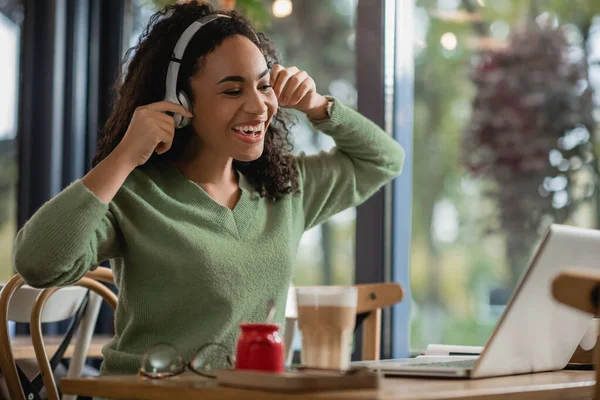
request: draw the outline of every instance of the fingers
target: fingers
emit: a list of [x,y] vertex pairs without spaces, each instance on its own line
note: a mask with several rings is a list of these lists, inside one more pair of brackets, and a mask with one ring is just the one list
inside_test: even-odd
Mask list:
[[299,72],[298,68],[294,67],[286,68],[281,67],[279,64],[276,64],[271,71],[271,78],[273,90],[277,98],[279,99],[285,86],[290,78],[291,78]]
[[293,106],[299,103],[311,90],[315,90],[315,86],[314,82],[311,78],[307,76],[307,78],[299,84],[295,90],[289,98],[284,98],[282,101],[282,105]]
[[143,110],[145,109],[149,110],[156,111],[163,113],[168,111],[180,114],[190,118],[193,117],[193,114],[187,110],[181,105],[165,100],[153,103],[144,106],[138,107],[139,110]]
[[170,117],[171,121],[166,121],[158,120],[156,121],[156,125],[162,130],[167,133],[174,135],[174,125],[172,117],[171,119]]
[[283,89],[279,99],[281,105],[288,105],[294,94],[294,93],[298,88],[305,80],[309,78],[307,73],[303,71],[299,71],[299,72],[290,77],[287,81]]
[[149,110],[147,111],[152,114],[151,117],[156,119],[158,121],[164,122],[168,124],[172,127],[174,126],[174,118],[171,116],[162,112],[161,112]]
[[162,142],[158,144],[155,149],[155,153],[158,155],[162,155],[163,154],[169,150],[171,146],[171,142],[169,143],[164,143]]
[[278,74],[283,70],[285,69],[282,65],[278,64],[274,64],[271,69],[270,72],[270,83],[273,88],[274,88]]
[[171,116],[163,112],[142,106],[137,108],[134,114],[138,116],[143,119],[150,119],[153,121],[161,121],[169,124],[174,127],[174,118]]
[[160,155],[166,152],[171,148],[174,136],[174,128],[172,125],[166,129],[161,126],[159,126],[161,132],[159,144],[155,148],[155,152]]
[[302,71],[295,67],[285,68],[277,63],[271,70],[271,76],[272,86],[280,106],[288,106],[293,107],[299,103],[312,91],[316,90],[314,80],[304,71]]
[[174,123],[173,118],[163,113],[155,112],[156,116],[153,121],[155,125],[158,129],[157,136],[158,144],[155,148],[155,152],[160,155],[166,152],[171,148],[175,132]]

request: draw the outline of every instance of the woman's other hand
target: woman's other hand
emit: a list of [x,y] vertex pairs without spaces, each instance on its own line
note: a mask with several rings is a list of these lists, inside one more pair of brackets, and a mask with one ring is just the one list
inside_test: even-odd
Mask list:
[[303,112],[311,119],[317,120],[327,118],[326,110],[328,99],[316,92],[316,86],[314,81],[306,72],[294,67],[285,68],[279,64],[275,64],[272,68],[270,74],[271,84],[281,107],[292,108]]
[[174,136],[175,130],[173,117],[165,113],[167,112],[178,113],[187,117],[192,117],[192,114],[181,105],[168,101],[160,101],[136,108],[127,130],[123,138],[115,150],[131,164],[133,168],[146,163],[151,156],[153,152],[160,154],[164,153],[170,149]]

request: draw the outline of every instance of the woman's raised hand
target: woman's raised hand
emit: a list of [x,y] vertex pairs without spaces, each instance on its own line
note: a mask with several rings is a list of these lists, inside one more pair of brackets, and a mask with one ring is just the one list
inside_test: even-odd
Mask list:
[[279,64],[275,64],[270,71],[270,81],[277,98],[280,106],[299,110],[305,113],[312,119],[321,119],[326,117],[326,108],[328,101],[325,97],[317,93],[315,82],[306,72],[294,67],[285,68]]
[[153,152],[160,154],[164,153],[170,149],[174,136],[175,130],[173,117],[165,113],[171,112],[180,114],[191,118],[192,114],[181,105],[165,100],[138,107],[135,111],[125,134],[119,145],[115,148],[134,168],[147,162]]

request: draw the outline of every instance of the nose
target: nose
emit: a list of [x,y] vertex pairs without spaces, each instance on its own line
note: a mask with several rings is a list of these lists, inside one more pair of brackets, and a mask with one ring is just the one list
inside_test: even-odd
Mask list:
[[250,114],[260,115],[264,115],[268,112],[267,100],[263,93],[257,90],[253,90],[249,95],[247,100],[244,105],[244,111]]

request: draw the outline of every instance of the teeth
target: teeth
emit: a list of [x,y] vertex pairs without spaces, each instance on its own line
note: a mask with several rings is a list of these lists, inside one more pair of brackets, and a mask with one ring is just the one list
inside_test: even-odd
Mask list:
[[260,124],[255,126],[236,126],[232,128],[234,129],[241,132],[245,134],[249,134],[255,132],[260,132],[263,130],[264,122]]

